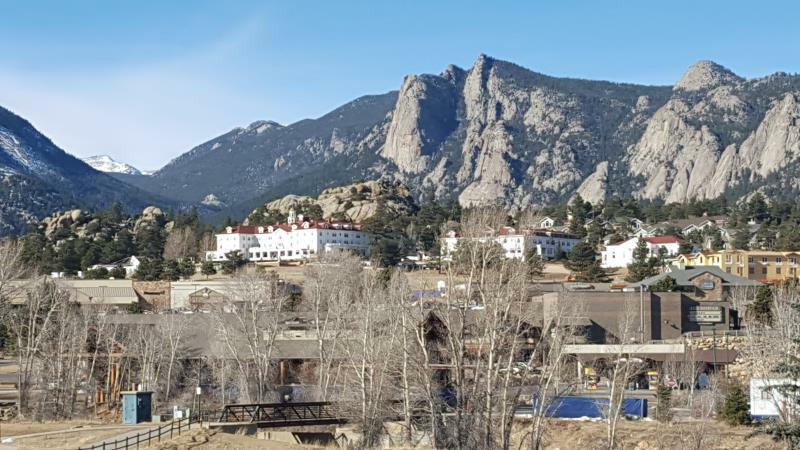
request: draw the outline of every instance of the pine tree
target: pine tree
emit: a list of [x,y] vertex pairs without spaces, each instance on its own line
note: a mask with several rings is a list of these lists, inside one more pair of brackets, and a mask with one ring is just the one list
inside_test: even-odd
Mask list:
[[752,237],[747,222],[741,221],[736,228],[734,232],[734,237],[733,244],[736,249],[747,250],[749,247],[751,237]]
[[229,252],[225,256],[226,260],[222,262],[221,266],[224,273],[229,275],[234,273],[241,267],[246,263],[238,250]]
[[608,280],[606,273],[601,267],[596,254],[592,246],[586,242],[580,242],[574,246],[568,255],[568,258],[564,265],[568,269],[573,272],[573,276],[576,281],[587,282],[604,282]]
[[544,261],[534,248],[534,249],[529,250],[525,257],[525,262],[527,269],[528,276],[532,279],[541,277],[544,273],[545,265]]
[[650,255],[650,250],[646,241],[640,239],[637,244],[636,248],[633,252],[633,262],[628,267],[628,274],[625,279],[629,282],[637,282],[650,277],[654,276],[658,274],[659,258]]
[[659,384],[656,391],[657,407],[656,411],[657,421],[666,422],[670,421],[672,417],[671,408],[671,399],[672,389],[663,384]]
[[731,386],[724,400],[720,405],[718,412],[718,416],[724,420],[727,424],[732,426],[743,425],[750,423],[749,406],[749,398],[740,385],[736,384]]
[[140,264],[134,275],[135,279],[143,281],[157,281],[161,279],[163,268],[163,262],[159,259],[142,257],[140,260]]
[[580,236],[585,236],[586,232],[585,225],[588,212],[591,210],[591,205],[584,201],[580,194],[576,194],[570,205],[569,210],[571,217],[569,228],[570,233],[576,234]]
[[201,266],[201,273],[206,276],[206,280],[211,275],[213,275],[217,273],[214,263],[211,261],[204,261]]
[[751,304],[747,305],[747,313],[754,321],[770,326],[773,320],[772,311],[772,289],[768,286],[760,286],[756,294],[755,299]]

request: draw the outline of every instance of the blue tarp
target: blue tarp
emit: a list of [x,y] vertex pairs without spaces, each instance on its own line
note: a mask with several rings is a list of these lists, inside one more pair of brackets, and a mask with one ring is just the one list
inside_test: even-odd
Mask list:
[[[608,404],[608,399],[604,398],[592,398],[582,397],[565,396],[555,398],[552,404],[547,409],[546,416],[556,418],[602,418],[604,411]],[[622,408],[626,416],[637,418],[646,418],[648,408],[647,399],[624,399]]]

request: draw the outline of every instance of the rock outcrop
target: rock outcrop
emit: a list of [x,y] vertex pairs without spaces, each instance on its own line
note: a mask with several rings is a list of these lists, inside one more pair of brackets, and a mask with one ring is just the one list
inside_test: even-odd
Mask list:
[[[380,179],[404,184],[416,198],[431,190],[438,198],[457,198],[462,205],[501,205],[513,210],[568,201],[576,192],[595,203],[612,194],[677,202],[759,190],[772,195],[792,196],[800,192],[800,180],[790,174],[800,171],[798,94],[800,90],[800,76],[779,73],[760,79],[746,80],[718,64],[704,60],[692,65],[674,86],[647,86],[551,77],[481,54],[469,70],[451,66],[439,75],[408,75],[397,92],[359,98],[320,118],[283,126],[262,121],[233,131],[200,146],[177,159],[148,179],[146,188],[177,196],[181,200],[207,205],[206,195],[212,191],[225,208],[289,194],[315,195],[327,187],[348,185],[359,179]],[[325,203],[313,198],[327,213],[365,217],[374,212],[369,205],[341,206],[347,201]]]
[[265,204],[263,208],[252,211],[245,224],[256,222],[259,214],[270,214],[276,212],[287,216],[291,210],[297,211],[307,209],[311,206],[319,206],[323,219],[342,219],[357,222],[361,222],[373,216],[378,209],[379,203],[385,208],[394,212],[407,213],[416,206],[409,190],[404,185],[383,181],[364,181],[345,186],[324,189],[317,198],[306,196],[288,195]]

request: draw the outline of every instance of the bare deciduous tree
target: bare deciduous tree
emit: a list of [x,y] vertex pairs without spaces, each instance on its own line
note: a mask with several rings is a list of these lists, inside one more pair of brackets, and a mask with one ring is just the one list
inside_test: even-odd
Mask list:
[[168,260],[181,260],[185,258],[191,258],[196,256],[198,252],[197,239],[193,230],[189,227],[185,227],[178,229],[173,229],[168,235],[164,246],[163,257]]
[[267,274],[257,268],[237,274],[231,294],[222,302],[215,315],[218,335],[225,348],[229,353],[240,376],[248,400],[254,402],[264,402],[273,387],[273,355],[285,304],[288,298],[288,294],[274,273]]

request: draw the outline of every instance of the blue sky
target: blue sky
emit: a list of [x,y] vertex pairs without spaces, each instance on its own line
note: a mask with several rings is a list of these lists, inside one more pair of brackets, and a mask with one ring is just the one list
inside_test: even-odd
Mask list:
[[360,95],[397,90],[407,73],[440,73],[450,62],[468,68],[481,52],[551,75],[652,84],[673,84],[693,61],[711,59],[748,78],[780,71],[800,72],[800,29],[795,23],[800,14],[800,5],[792,2],[682,1],[641,2],[561,1],[540,2],[404,1],[128,1],[0,1],[0,104],[28,119],[64,149],[81,157],[104,153],[144,169],[155,169],[186,150],[234,127],[265,118],[283,123],[320,115]]

